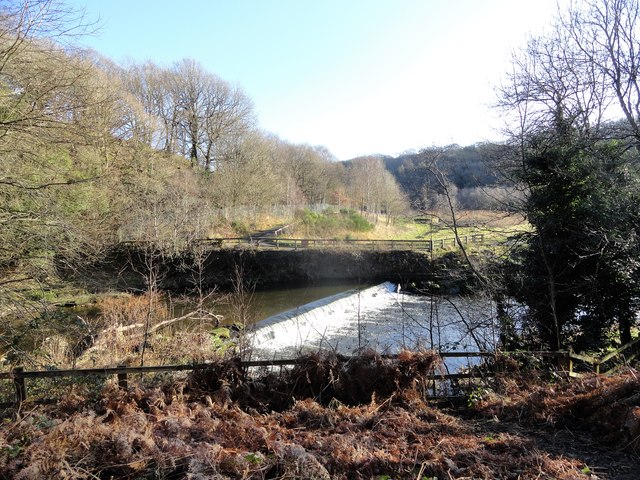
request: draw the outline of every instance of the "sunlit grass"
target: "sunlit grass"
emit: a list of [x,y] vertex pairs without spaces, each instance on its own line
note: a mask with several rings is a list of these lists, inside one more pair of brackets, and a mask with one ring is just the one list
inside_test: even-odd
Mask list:
[[[457,232],[464,242],[464,237],[468,237],[469,241],[471,236],[480,234],[484,236],[483,243],[498,243],[506,241],[509,237],[530,231],[530,226],[520,215],[510,215],[504,212],[474,211],[462,211],[457,214]],[[354,238],[390,240],[429,240],[438,241],[451,239],[455,236],[453,228],[446,224],[452,222],[435,220],[425,223],[418,223],[411,219],[399,219],[390,224],[380,218],[372,231],[354,235]]]

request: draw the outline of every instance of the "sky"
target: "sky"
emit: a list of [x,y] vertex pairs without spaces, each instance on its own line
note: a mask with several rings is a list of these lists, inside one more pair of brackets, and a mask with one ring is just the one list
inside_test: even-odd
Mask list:
[[491,106],[496,102],[495,90],[509,68],[511,53],[524,45],[527,35],[539,33],[552,22],[557,0],[65,0],[69,6],[85,9],[88,20],[100,19],[100,31],[82,42],[118,63],[151,61],[166,67],[183,58],[194,58],[208,71],[233,84],[241,86],[254,103],[260,128],[290,142],[325,146],[340,160],[371,154],[394,155],[435,145],[468,145],[502,138],[500,112]]

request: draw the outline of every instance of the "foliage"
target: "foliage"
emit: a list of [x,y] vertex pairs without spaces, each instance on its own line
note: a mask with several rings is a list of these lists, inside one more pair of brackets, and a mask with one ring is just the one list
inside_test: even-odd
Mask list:
[[520,423],[526,425],[542,425],[573,430],[589,430],[597,433],[599,440],[609,445],[615,445],[636,452],[640,446],[640,422],[638,396],[639,379],[633,369],[614,376],[593,376],[550,384],[546,378],[538,378],[531,371],[519,374],[513,373],[497,377],[494,387],[496,393],[487,396],[474,404],[474,408],[478,413],[504,421],[517,418]]
[[204,312],[194,311],[177,320],[190,323],[179,327],[176,332],[171,330],[176,320],[171,314],[168,299],[157,293],[147,292],[139,296],[122,295],[100,298],[97,304],[99,312],[94,321],[96,325],[91,343],[79,352],[74,364],[86,367],[129,365],[140,364],[142,344],[146,344],[145,364],[173,364],[189,362],[202,363],[234,349],[238,340],[231,336],[229,329],[222,327],[216,328],[212,327],[212,319]]
[[506,210],[516,192],[505,185],[496,167],[497,160],[504,155],[505,146],[489,144],[478,144],[478,145],[462,147],[457,145],[452,145],[443,149],[427,148],[415,153],[407,153],[395,158],[385,157],[384,161],[386,166],[394,175],[414,207],[421,209],[429,209],[437,202],[437,198],[442,192],[432,172],[427,168],[428,160],[436,149],[440,152],[440,167],[456,188],[457,199],[463,209],[491,209]]
[[[640,296],[639,232],[640,222],[637,211],[640,188],[638,119],[637,38],[640,30],[638,1],[587,0],[560,8],[552,29],[546,34],[531,39],[520,55],[514,56],[513,67],[501,92],[500,102],[513,117],[514,164],[510,170],[528,196],[523,208],[534,230],[515,257],[511,272],[517,272],[515,295],[527,304],[544,346],[555,348],[570,346],[580,349],[606,347],[607,332],[616,325],[622,343],[630,341]],[[624,120],[610,122],[617,115]]]
[[524,179],[530,190],[527,206],[528,219],[535,229],[525,249],[520,252],[522,280],[526,285],[517,295],[528,304],[541,329],[541,334],[552,347],[559,348],[562,339],[573,341],[577,348],[594,347],[603,341],[608,327],[615,323],[620,326],[623,342],[630,341],[629,330],[637,309],[636,300],[639,294],[640,266],[637,261],[640,245],[637,240],[640,223],[636,207],[640,193],[640,174],[630,152],[625,151],[623,144],[600,143],[584,148],[579,145],[555,146],[528,157]]
[[305,235],[318,238],[323,238],[335,236],[348,232],[366,232],[371,230],[375,227],[358,213],[352,210],[347,210],[343,209],[338,212],[326,211],[323,213],[318,213],[305,209],[300,214],[300,222],[304,229]]
[[398,216],[405,213],[408,209],[408,200],[394,177],[386,167],[382,158],[378,157],[363,157],[354,159],[347,163],[346,176],[347,191],[349,200],[348,204],[362,214],[371,215],[377,220],[377,214],[385,215],[387,224],[391,223]]
[[[70,339],[60,328],[54,314],[55,294],[32,295],[34,291],[53,292],[71,278],[79,289],[101,290],[107,287],[91,268],[118,242],[140,242],[148,254],[142,275],[150,292],[158,288],[157,265],[170,255],[192,247],[198,239],[249,234],[262,226],[265,211],[277,213],[278,218],[289,223],[302,205],[336,205],[347,210],[330,215],[303,214],[302,225],[310,236],[345,236],[372,231],[371,222],[391,224],[409,208],[407,198],[382,158],[367,157],[342,165],[323,147],[291,144],[256,128],[253,104],[242,90],[203,68],[196,60],[183,59],[165,68],[151,63],[118,65],[100,54],[80,48],[82,35],[93,30],[80,13],[54,0],[25,0],[0,3],[0,180],[0,350],[12,360],[58,364],[82,347],[85,337],[95,337],[98,325],[72,325],[80,338]],[[146,350],[147,343],[127,338],[116,348],[118,359],[129,360],[136,355],[134,343]],[[210,343],[194,333],[195,355],[202,356]],[[29,357],[23,349],[31,341],[41,354]],[[131,317],[140,316],[132,300]],[[42,344],[46,331],[50,345]]]

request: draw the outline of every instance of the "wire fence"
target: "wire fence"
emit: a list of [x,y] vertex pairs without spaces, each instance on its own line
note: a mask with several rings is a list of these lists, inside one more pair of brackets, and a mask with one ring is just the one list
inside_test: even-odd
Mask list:
[[[438,382],[456,381],[466,379],[489,378],[502,371],[505,358],[536,360],[544,359],[572,378],[579,378],[589,373],[604,374],[614,373],[622,366],[627,365],[639,355],[640,338],[602,357],[594,357],[574,353],[570,351],[470,352],[442,352],[438,354],[442,360],[449,358],[461,358],[485,360],[484,364],[477,361],[467,363],[476,366],[460,372],[448,373],[434,370],[428,380],[432,382],[434,395],[437,390],[436,386]],[[17,408],[31,397],[27,381],[47,379],[70,379],[69,385],[87,378],[115,378],[120,388],[128,388],[129,376],[135,374],[154,374],[166,372],[172,373],[207,368],[214,368],[216,364],[202,363],[200,364],[189,364],[133,367],[125,366],[102,368],[31,371],[26,371],[21,367],[17,367],[8,372],[0,372],[0,381],[11,382],[13,386],[14,401],[1,403],[4,408],[13,406]],[[237,362],[241,368],[294,366],[305,360],[298,358],[294,359],[248,360]],[[53,399],[38,400],[41,404]]]

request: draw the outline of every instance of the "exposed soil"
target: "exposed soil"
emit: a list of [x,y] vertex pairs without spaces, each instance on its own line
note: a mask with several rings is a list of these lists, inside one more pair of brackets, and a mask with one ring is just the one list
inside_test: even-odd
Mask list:
[[331,354],[307,356],[298,367],[281,372],[248,375],[233,358],[193,374],[184,381],[153,388],[134,387],[125,392],[111,385],[96,404],[70,394],[55,407],[33,406],[20,413],[17,420],[5,421],[0,432],[0,475],[4,478],[57,478],[342,479],[638,479],[640,460],[637,454],[640,422],[636,421],[640,384],[633,370],[615,377],[597,377],[568,383],[558,379],[553,383],[532,373],[507,375],[471,395],[472,405],[440,407],[424,398],[425,378],[437,359],[431,352],[403,353],[396,359],[383,358],[372,352],[366,352],[353,361]]
[[505,434],[530,441],[534,448],[552,457],[573,459],[584,465],[583,470],[590,473],[586,478],[599,479],[638,480],[640,471],[640,457],[634,453],[622,450],[618,447],[608,447],[598,442],[594,436],[579,429],[570,430],[547,427],[524,426],[519,423],[511,421],[497,421],[493,420],[486,420],[468,421],[475,427],[478,434],[489,438]]

